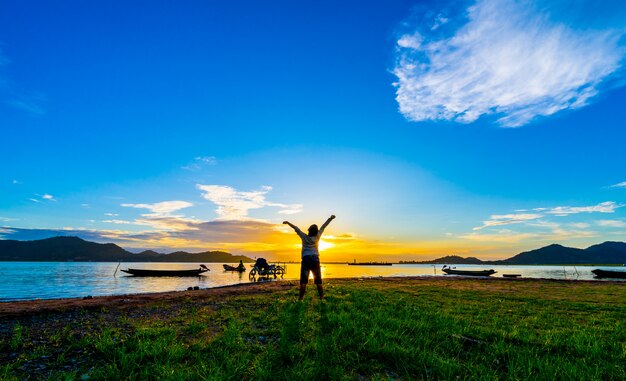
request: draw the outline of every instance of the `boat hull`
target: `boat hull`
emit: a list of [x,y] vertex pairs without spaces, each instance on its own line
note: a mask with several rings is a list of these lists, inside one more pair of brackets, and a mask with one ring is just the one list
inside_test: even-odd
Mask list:
[[150,277],[194,277],[199,276],[205,272],[210,271],[206,269],[182,270],[158,270],[136,269],[128,269],[126,270],[119,270],[125,273],[135,276]]
[[609,278],[622,279],[626,279],[626,271],[615,271],[607,270],[595,269],[597,270],[592,270],[592,273],[594,273],[596,277],[601,278]]
[[246,270],[247,269],[243,268],[232,266],[225,264],[223,266],[225,271],[226,271],[245,272]]
[[492,275],[496,273],[496,271],[492,269],[488,270],[462,270],[450,269],[446,268],[441,270],[448,275],[454,275],[475,276],[488,276]]

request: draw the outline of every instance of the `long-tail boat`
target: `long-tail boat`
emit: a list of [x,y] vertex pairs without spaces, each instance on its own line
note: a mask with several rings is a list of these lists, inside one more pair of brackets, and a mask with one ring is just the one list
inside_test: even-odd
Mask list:
[[591,270],[593,274],[594,273],[596,277],[601,278],[611,278],[626,279],[626,271],[604,270],[600,269]]
[[477,276],[489,276],[496,273],[498,271],[492,270],[494,269],[484,270],[459,270],[451,268],[447,266],[442,267],[442,271],[449,275],[454,275]]
[[149,277],[157,277],[161,276],[176,277],[186,277],[199,276],[205,272],[210,271],[205,265],[201,265],[199,269],[185,270],[161,270],[139,269],[135,269],[119,270],[121,271],[130,274],[134,276]]

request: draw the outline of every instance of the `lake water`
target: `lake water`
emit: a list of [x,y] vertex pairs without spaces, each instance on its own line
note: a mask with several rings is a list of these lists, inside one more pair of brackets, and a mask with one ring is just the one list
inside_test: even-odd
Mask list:
[[[206,288],[251,282],[247,274],[225,272],[221,264],[207,264],[211,271],[200,277],[133,277],[119,271],[114,276],[118,263],[78,262],[1,262],[0,267],[0,301],[62,298],[75,297],[130,294],[182,290],[196,286]],[[322,273],[324,278],[395,276],[446,276],[441,271],[441,265],[427,265],[395,264],[391,266],[349,266],[345,264],[322,264]],[[504,274],[520,274],[526,278],[571,279],[594,280],[591,270],[600,268],[612,269],[607,267],[571,266],[495,266],[457,265],[457,269],[494,269],[498,272],[491,277],[500,277]],[[191,263],[122,263],[118,269],[134,268],[155,269],[197,269],[198,265]],[[285,264],[287,271],[283,279],[293,280],[298,279],[300,266],[298,263]]]

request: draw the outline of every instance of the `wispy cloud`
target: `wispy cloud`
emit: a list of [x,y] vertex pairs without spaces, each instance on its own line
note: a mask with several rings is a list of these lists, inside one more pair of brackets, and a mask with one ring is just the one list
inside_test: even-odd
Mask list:
[[[516,213],[497,215],[492,215],[479,226],[473,228],[473,233],[458,236],[461,238],[475,241],[494,242],[507,242],[511,243],[526,239],[540,239],[553,240],[595,237],[597,233],[590,230],[591,224],[587,222],[572,222],[562,225],[549,219],[570,216],[583,213],[614,213],[616,209],[625,206],[612,201],[608,201],[589,206],[570,206],[540,207],[531,209],[536,213]],[[505,229],[495,229],[502,226],[514,224],[522,225],[521,232]],[[596,221],[598,226],[619,226],[619,222],[606,220]],[[478,232],[483,230],[490,230],[486,232]]]
[[193,206],[192,203],[185,201],[166,201],[152,204],[121,204],[121,206],[126,207],[142,209],[147,209],[150,213],[141,214],[141,218],[138,218],[131,222],[117,219],[106,220],[105,222],[121,224],[131,223],[137,225],[149,226],[155,229],[164,230],[184,230],[190,228],[190,224],[200,222],[196,219],[186,217],[180,214],[173,214],[178,211]]
[[205,167],[217,165],[218,162],[216,156],[199,156],[194,158],[193,162],[190,163],[182,167],[182,169],[192,171],[198,171]]
[[459,236],[459,238],[479,242],[489,242],[512,243],[517,243],[524,240],[537,238],[539,234],[533,233],[521,233],[506,229],[503,229],[489,234],[473,233],[468,234]]
[[435,14],[436,21],[415,23],[415,30],[401,36],[397,42],[396,65],[393,72],[397,77],[397,100],[402,114],[412,121],[443,120],[470,123],[485,115],[495,115],[499,124],[508,127],[518,127],[528,123],[536,117],[552,115],[562,110],[579,108],[588,104],[601,91],[601,86],[619,71],[625,53],[623,37],[626,29],[605,29],[581,30],[554,21],[541,5],[531,1],[479,0],[453,21],[440,14]]
[[540,218],[544,216],[542,214],[522,213],[516,214],[492,215],[489,220],[483,221],[483,225],[478,227],[473,228],[473,230],[480,230],[489,227],[507,225],[521,223]]
[[481,230],[487,228],[505,225],[525,223],[536,223],[535,221],[548,216],[562,217],[582,213],[614,213],[616,209],[625,206],[612,201],[607,201],[595,205],[587,206],[579,206],[575,207],[569,206],[543,207],[533,208],[534,213],[516,213],[500,215],[491,215],[489,220],[483,221],[483,225],[473,228],[473,230]]
[[185,201],[166,201],[157,203],[149,204],[131,204],[129,203],[121,204],[121,206],[126,207],[142,209],[148,209],[151,213],[146,214],[143,216],[156,217],[163,217],[172,216],[172,212],[173,213],[179,210],[193,206],[193,204],[189,202]]
[[8,65],[11,62],[0,48],[0,104],[3,104],[15,109],[23,110],[32,116],[40,116],[46,113],[42,105],[44,102],[45,98],[44,94],[25,91],[20,89],[20,87],[8,78],[2,71],[3,67]]
[[584,213],[614,213],[616,209],[624,206],[611,201],[606,201],[608,202],[603,202],[596,205],[579,207],[561,206],[556,207],[548,209],[545,213],[560,216],[564,216],[573,214]]
[[625,182],[621,182],[610,186],[610,188],[626,188],[626,180]]
[[619,228],[626,227],[626,221],[622,220],[599,220],[595,222],[600,226],[606,227]]
[[106,223],[119,224],[126,225],[130,224],[134,224],[134,222],[129,221],[125,220],[115,219],[112,219],[108,220],[103,220],[102,222]]
[[302,211],[302,205],[298,204],[286,204],[270,202],[266,200],[266,194],[273,189],[269,186],[263,186],[260,190],[252,191],[239,191],[232,187],[221,185],[206,185],[198,184],[197,188],[203,191],[202,197],[218,206],[216,212],[221,220],[234,220],[247,218],[250,210],[262,208],[267,206],[280,208],[279,214],[294,214]]
[[36,203],[40,203],[42,201],[54,201],[56,202],[57,200],[53,195],[49,194],[45,193],[47,194],[35,194],[36,198],[35,197],[31,198],[29,198],[29,200]]

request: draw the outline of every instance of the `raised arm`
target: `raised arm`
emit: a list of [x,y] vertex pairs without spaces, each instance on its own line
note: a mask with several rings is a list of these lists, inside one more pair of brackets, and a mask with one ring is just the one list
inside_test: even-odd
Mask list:
[[291,223],[287,221],[283,221],[283,224],[287,224],[288,225],[297,232],[300,230],[298,227]]
[[321,227],[319,231],[320,236],[321,235],[326,227],[329,225],[332,220],[336,218],[335,215],[331,215]]

